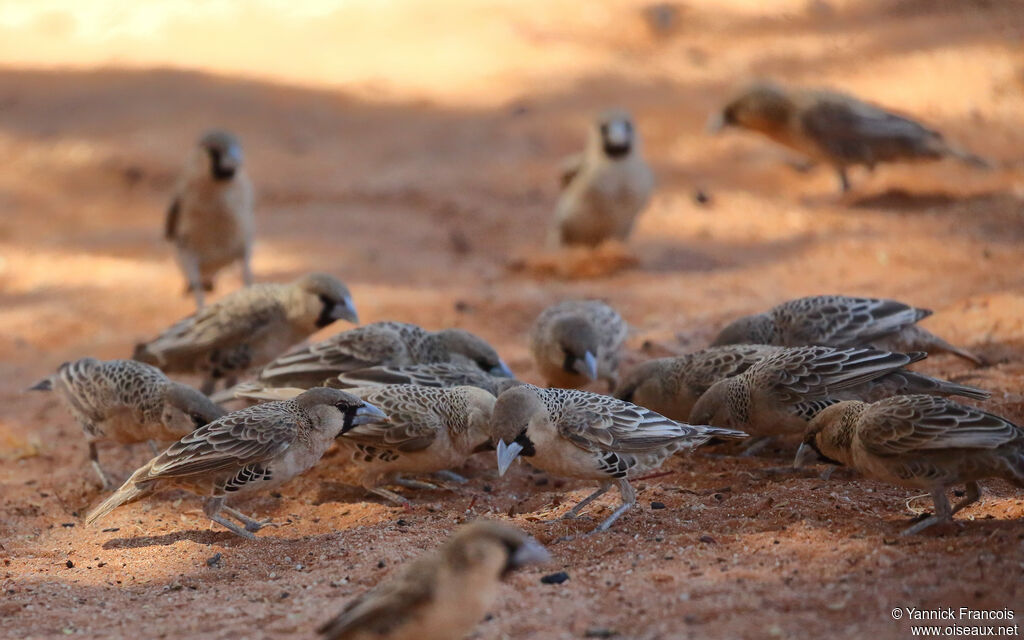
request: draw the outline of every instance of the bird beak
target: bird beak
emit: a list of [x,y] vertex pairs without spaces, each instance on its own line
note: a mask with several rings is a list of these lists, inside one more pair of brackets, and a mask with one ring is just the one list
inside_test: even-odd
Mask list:
[[812,447],[805,443],[803,443],[799,446],[793,464],[793,469],[799,469],[817,457],[817,452]]
[[240,148],[236,146],[230,146],[219,156],[219,162],[220,168],[225,169],[236,170],[242,165],[242,152]]
[[627,147],[630,143],[630,135],[626,123],[620,120],[614,120],[608,124],[605,135],[605,139],[608,144],[615,147]]
[[499,476],[503,476],[509,467],[516,459],[523,450],[523,446],[515,442],[507,444],[501,439],[496,446],[496,453]]
[[510,564],[516,568],[532,564],[544,564],[551,560],[551,556],[547,549],[531,536],[514,552],[510,560]]
[[333,320],[343,319],[355,324],[359,323],[358,314],[353,301],[351,297],[345,297],[342,302],[335,305],[331,311],[330,318]]
[[578,373],[585,376],[590,380],[596,380],[598,376],[597,363],[596,358],[592,352],[587,351],[583,359],[582,360],[578,359],[573,363],[573,369]]
[[712,114],[708,119],[706,126],[707,133],[716,134],[722,131],[727,125],[723,113],[719,111]]
[[388,422],[389,418],[387,414],[377,407],[369,403],[365,403],[356,410],[352,422],[353,427],[365,424]]
[[25,390],[27,391],[50,391],[53,387],[51,378],[45,378],[34,385]]
[[515,377],[513,373],[504,361],[499,359],[499,363],[488,371],[492,376],[511,378]]

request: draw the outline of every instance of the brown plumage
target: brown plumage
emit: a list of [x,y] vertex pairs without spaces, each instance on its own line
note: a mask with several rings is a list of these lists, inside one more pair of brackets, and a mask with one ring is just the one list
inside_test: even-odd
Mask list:
[[735,344],[762,344],[782,346],[828,346],[840,348],[859,346],[873,346],[879,349],[896,352],[923,351],[931,354],[950,353],[980,365],[983,361],[976,355],[956,347],[915,324],[932,314],[932,310],[917,308],[894,300],[831,295],[817,295],[791,300],[780,304],[765,312],[739,318],[723,328],[711,345],[716,346]]
[[[872,404],[855,401],[843,402],[825,409],[809,423],[795,463],[799,467],[816,453],[833,462],[849,466],[869,477],[903,486],[927,490],[931,493],[936,513],[903,531],[904,535],[911,535],[937,523],[951,521],[954,514],[981,498],[978,480],[991,477],[1002,478],[1024,489],[1024,430],[1002,417],[946,399],[925,395],[895,396]],[[945,493],[948,488],[959,484],[966,484],[967,496],[952,508]]]
[[872,382],[926,356],[922,353],[905,355],[866,348],[836,349],[828,347],[795,347],[769,356],[750,366],[744,373],[715,383],[704,393],[693,407],[690,422],[744,430],[754,436],[769,436],[803,432],[808,421],[822,409],[840,400],[853,399],[871,391]]
[[473,386],[483,389],[496,396],[506,389],[523,383],[513,378],[493,375],[481,369],[476,365],[460,361],[391,366],[379,366],[345,372],[325,381],[325,386],[344,389],[400,385],[412,385],[443,388],[462,386]]
[[223,378],[232,379],[251,368],[266,364],[296,343],[338,319],[359,322],[348,288],[333,276],[314,272],[287,284],[258,284],[236,291],[174,324],[155,339],[137,346],[133,358],[159,367],[169,373],[202,373],[206,378],[202,390],[209,395],[217,380]]
[[189,157],[168,209],[165,225],[165,238],[175,245],[188,290],[193,292],[199,309],[204,305],[204,292],[213,290],[216,273],[233,262],[241,263],[244,285],[252,285],[251,256],[253,225],[253,189],[242,162],[242,149],[236,137],[226,131],[211,131],[201,138]]
[[501,580],[513,571],[527,565],[546,563],[551,557],[538,542],[516,528],[493,521],[480,520],[462,527],[439,548],[412,562],[396,576],[391,577],[368,592],[350,601],[338,615],[322,625],[317,631],[330,640],[459,640],[471,632],[495,602]]
[[713,128],[733,126],[757,132],[816,161],[827,163],[835,169],[843,192],[849,189],[847,167],[862,165],[872,170],[876,164],[888,162],[930,161],[953,158],[977,167],[986,168],[990,166],[986,160],[952,145],[937,132],[907,117],[895,114],[847,95],[828,90],[787,89],[768,83],[760,83],[749,88],[728,103],[714,119]]
[[623,503],[594,530],[606,531],[637,499],[628,479],[654,471],[671,455],[680,450],[699,446],[714,437],[741,438],[747,436],[743,432],[707,426],[678,423],[647,409],[607,396],[583,391],[562,389],[543,389],[530,385],[522,385],[505,391],[497,400],[490,425],[492,438],[496,448],[499,475],[503,475],[518,456],[526,457],[533,466],[553,474],[600,482],[600,488],[569,511],[563,518],[575,518],[584,507],[614,486],[619,490]]
[[[267,523],[252,520],[225,504],[228,497],[272,489],[312,467],[342,431],[364,424],[386,420],[386,415],[377,408],[353,395],[339,390],[319,388],[301,394],[293,400],[261,404],[231,413],[198,429],[179,440],[138,470],[112,495],[88,514],[86,522],[91,523],[118,507],[158,491],[169,489],[184,489],[204,498],[203,510],[207,517],[241,536],[249,538]],[[221,516],[222,511],[239,521],[243,528]]]
[[323,384],[329,379],[348,372],[369,367],[449,362],[475,367],[492,375],[511,376],[511,372],[491,346],[470,332],[460,329],[446,329],[438,331],[428,331],[416,325],[398,322],[377,322],[334,335],[324,340],[280,357],[264,367],[257,380],[265,387],[286,386],[305,388]]
[[628,240],[636,218],[647,205],[654,188],[653,174],[641,155],[640,142],[629,113],[613,110],[601,115],[592,126],[584,153],[562,167],[563,191],[556,207],[554,225],[550,233],[549,243],[555,246],[574,245],[596,246],[609,239]]
[[150,365],[130,360],[99,361],[93,358],[84,358],[79,360],[62,364],[57,373],[34,385],[30,390],[55,391],[81,426],[88,442],[90,460],[105,489],[111,487],[110,479],[98,461],[97,443],[133,444],[144,442],[175,440],[224,415],[225,411],[198,391],[170,380],[158,369]]
[[[615,397],[646,407],[675,420],[689,420],[694,406],[700,397],[716,382],[742,374],[752,365],[767,357],[786,351],[786,347],[762,345],[729,345],[709,348],[680,356],[655,359],[641,364],[626,374],[614,393]],[[850,390],[863,400],[874,400],[897,394],[927,393],[937,395],[959,395],[975,399],[986,399],[991,395],[983,390],[900,369]]]
[[598,379],[605,380],[613,389],[618,377],[619,353],[628,333],[628,326],[618,312],[603,302],[589,299],[589,301],[566,301],[547,308],[537,318],[531,330],[530,343],[533,358],[549,386],[565,388],[578,388]]

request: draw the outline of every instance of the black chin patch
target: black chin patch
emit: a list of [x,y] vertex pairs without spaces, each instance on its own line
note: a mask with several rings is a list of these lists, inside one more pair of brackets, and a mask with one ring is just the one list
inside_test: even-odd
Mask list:
[[571,374],[578,375],[578,372],[575,368],[575,364],[579,359],[571,353],[565,352],[564,356],[565,355],[562,367],[564,371]]
[[823,454],[816,443],[815,439],[812,439],[808,442],[806,442],[816,453],[821,461],[826,463],[838,466],[843,466],[842,463],[828,457]]
[[321,311],[315,323],[317,328],[323,328],[331,324],[336,320],[330,316],[336,304],[323,295],[319,296],[322,306]]
[[536,450],[533,443],[526,434],[526,428],[517,437],[514,441],[522,447],[521,456],[531,457],[536,455]]
[[606,156],[616,159],[628,155],[631,150],[631,144],[628,143],[624,144],[614,144],[610,143],[606,140],[603,145],[603,149]]
[[211,147],[208,151],[211,163],[211,175],[215,181],[226,181],[232,179],[236,173],[235,167],[226,167],[222,165],[222,155],[221,150]]

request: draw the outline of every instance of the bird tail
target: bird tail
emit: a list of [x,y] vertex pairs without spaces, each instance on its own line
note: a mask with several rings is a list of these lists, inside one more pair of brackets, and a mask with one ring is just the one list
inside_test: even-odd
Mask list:
[[51,391],[53,388],[53,382],[52,377],[47,377],[34,385],[25,390],[30,391]]
[[218,403],[235,399],[243,399],[261,401],[274,401],[291,400],[306,390],[293,387],[270,387],[257,382],[244,382],[211,396],[212,401]]
[[697,430],[700,434],[708,439],[716,438],[727,439],[741,439],[749,437],[749,434],[743,431],[717,427],[709,425],[689,425],[693,428]]
[[979,169],[990,170],[995,168],[994,164],[986,158],[959,148],[952,146],[947,146],[947,154],[961,162],[968,165]]
[[954,346],[943,339],[937,336],[932,335],[928,347],[932,348],[938,351],[952,354],[969,361],[978,366],[983,366],[985,362],[981,357],[967,350]]
[[152,492],[151,483],[141,480],[150,470],[151,464],[147,464],[138,470],[118,489],[110,496],[91,511],[85,518],[86,524],[90,524],[122,505],[136,500]]

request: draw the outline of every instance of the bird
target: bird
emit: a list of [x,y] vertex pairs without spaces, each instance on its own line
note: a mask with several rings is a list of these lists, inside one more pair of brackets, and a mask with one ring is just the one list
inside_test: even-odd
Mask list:
[[133,444],[148,441],[170,441],[175,440],[224,415],[225,410],[191,387],[172,381],[156,367],[132,360],[116,360],[104,361],[87,357],[71,362],[64,362],[55,373],[29,388],[33,391],[54,391],[81,426],[88,443],[90,461],[105,490],[112,487],[109,476],[99,462],[97,445],[101,443]]
[[654,178],[651,169],[642,157],[640,141],[631,117],[627,112],[616,109],[601,114],[591,127],[584,152],[563,162],[562,173],[563,189],[556,206],[553,226],[549,234],[549,243],[554,247],[576,245],[594,247],[609,239],[628,240],[636,218],[648,204],[654,189]]
[[[387,416],[378,408],[344,391],[320,387],[303,393],[292,400],[260,404],[227,414],[181,438],[140,468],[116,491],[87,515],[85,523],[90,524],[120,506],[162,490],[182,489],[203,497],[203,511],[208,518],[244,538],[254,538],[254,533],[272,522],[255,521],[225,503],[228,498],[272,489],[313,467],[341,432],[366,424],[386,420]],[[227,519],[222,513],[235,518],[242,526]]]
[[[1024,429],[1000,416],[944,398],[919,394],[896,396],[875,402],[845,401],[826,408],[809,423],[794,462],[798,468],[817,455],[830,462],[851,467],[868,477],[903,486],[930,491],[936,512],[903,531],[903,535],[914,535],[935,524],[952,521],[953,515],[981,498],[979,480],[992,477],[1005,479],[1024,489]],[[957,484],[966,484],[966,496],[951,508],[945,489]]]
[[228,386],[234,384],[233,379],[248,370],[265,364],[302,339],[341,318],[358,324],[358,316],[348,288],[333,276],[322,273],[311,273],[287,284],[255,284],[232,293],[180,320],[151,341],[137,345],[133,359],[157,366],[168,373],[199,373],[205,376],[202,391],[208,395],[213,391],[218,380],[226,377]]
[[840,400],[854,399],[870,383],[925,357],[925,353],[900,354],[868,348],[794,347],[767,357],[750,366],[744,373],[715,383],[698,399],[689,416],[691,422],[744,430],[754,436],[772,436],[803,432],[808,421],[824,408]]
[[628,325],[614,308],[598,300],[571,301],[558,303],[547,308],[535,320],[530,333],[530,346],[534,360],[549,386],[568,388],[577,388],[599,379],[605,380],[613,389],[617,381],[620,350],[628,334]]
[[364,488],[397,504],[407,506],[409,501],[384,487],[389,483],[412,488],[438,488],[433,485],[405,478],[405,474],[435,473],[461,483],[467,481],[449,470],[461,467],[471,455],[490,443],[489,425],[496,397],[487,391],[473,386],[442,388],[407,385],[392,385],[349,390],[389,415],[388,422],[363,424],[347,430],[338,437],[337,443],[346,450]]
[[354,370],[342,373],[325,381],[324,386],[343,389],[399,385],[413,385],[446,388],[466,385],[481,388],[496,396],[507,388],[523,383],[512,377],[497,376],[481,369],[475,364],[467,364],[463,362],[437,362],[433,363],[391,366],[385,365]]
[[736,344],[763,344],[783,346],[828,346],[841,348],[856,346],[873,346],[881,350],[897,352],[924,351],[931,354],[950,353],[978,365],[984,364],[982,359],[972,353],[954,346],[915,324],[933,314],[932,310],[919,308],[894,300],[833,295],[817,295],[786,301],[762,313],[739,318],[725,327],[712,342],[712,346]]
[[329,640],[457,640],[468,635],[485,616],[497,598],[500,582],[513,571],[530,565],[547,563],[551,556],[540,543],[515,527],[491,520],[477,520],[461,527],[441,546],[410,563],[398,574],[349,602],[340,613],[320,626],[317,632]]
[[[625,375],[613,394],[617,398],[649,408],[672,419],[684,421],[689,420],[694,406],[700,397],[716,382],[739,375],[764,358],[787,351],[787,347],[739,344],[712,347],[680,356],[654,359],[641,364]],[[983,390],[939,379],[904,369],[899,369],[849,390],[862,399],[871,400],[898,394],[925,393],[937,395],[956,395],[981,400],[989,398],[991,394]]]
[[186,280],[186,292],[193,292],[198,309],[204,307],[204,293],[213,290],[215,276],[220,270],[234,262],[241,262],[243,283],[248,286],[253,283],[251,264],[253,225],[253,187],[243,165],[243,155],[239,140],[230,132],[215,130],[203,135],[191,152],[176,186],[166,214],[165,239],[175,246],[180,267]]
[[511,377],[512,373],[493,348],[486,341],[463,329],[450,328],[437,331],[429,331],[413,324],[389,321],[373,323],[336,334],[322,341],[284,355],[263,367],[256,381],[266,387],[287,386],[305,388],[323,384],[326,380],[348,372],[369,367],[453,362],[472,367],[496,376]]
[[490,426],[492,442],[495,446],[499,476],[503,475],[519,456],[527,457],[533,466],[556,475],[598,481],[600,487],[570,510],[562,519],[575,519],[583,508],[616,485],[623,502],[592,533],[605,531],[636,502],[636,495],[628,480],[655,470],[672,454],[682,449],[695,447],[713,438],[744,438],[746,434],[737,430],[679,423],[645,408],[607,396],[579,390],[561,389],[544,389],[531,385],[521,385],[504,391],[496,401]]
[[871,170],[879,163],[895,162],[932,161],[951,158],[979,168],[991,168],[988,161],[945,140],[941,134],[912,119],[839,92],[821,89],[784,88],[771,82],[759,82],[745,89],[711,117],[710,130],[717,131],[730,126],[757,132],[780,144],[807,156],[810,160],[827,164],[835,169],[842,193],[848,192],[851,186],[846,172],[849,167],[862,165]]

